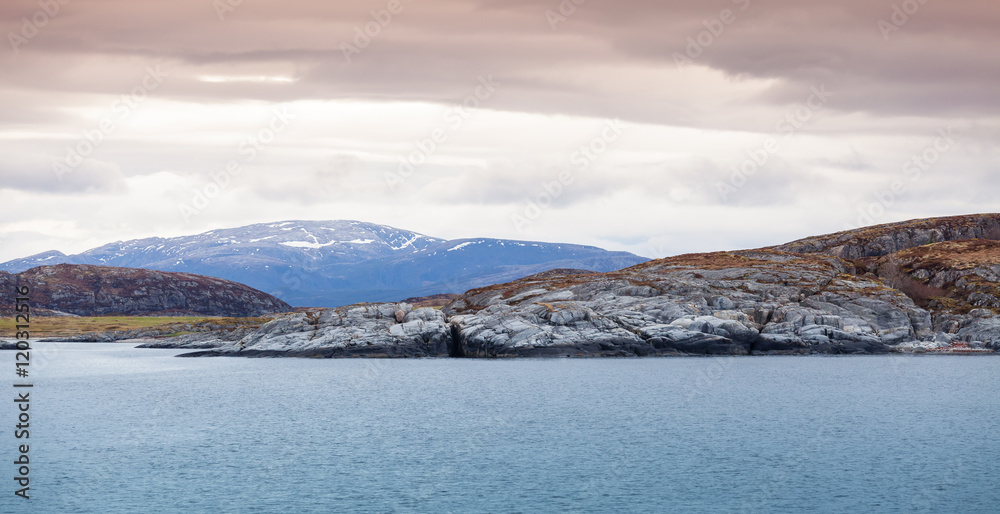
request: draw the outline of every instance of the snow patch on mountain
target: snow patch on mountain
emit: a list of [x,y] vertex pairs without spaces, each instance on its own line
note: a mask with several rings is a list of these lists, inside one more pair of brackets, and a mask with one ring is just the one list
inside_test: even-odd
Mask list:
[[483,241],[478,241],[480,242],[467,242],[459,244],[445,251],[449,252],[459,250],[467,246],[474,244],[480,243]]
[[319,243],[318,240],[313,242],[301,241],[281,242],[280,245],[291,247],[317,249],[338,244],[370,244],[376,241],[373,239],[356,239],[352,240],[346,241],[335,240],[324,243]]
[[416,234],[410,239],[405,241],[401,246],[397,247],[390,245],[393,250],[401,250],[406,248],[412,245],[416,241],[424,236]]

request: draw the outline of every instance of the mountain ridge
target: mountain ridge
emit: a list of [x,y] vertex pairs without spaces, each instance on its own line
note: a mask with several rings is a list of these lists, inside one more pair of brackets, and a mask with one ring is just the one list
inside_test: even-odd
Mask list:
[[611,271],[648,260],[626,252],[611,252],[593,246],[488,238],[443,239],[388,226],[354,220],[294,220],[212,230],[198,234],[168,238],[155,237],[113,242],[73,255],[50,251],[0,264],[0,271],[19,272],[38,265],[65,264],[91,264],[186,272],[232,280],[261,290],[298,306],[326,307],[363,302],[389,301],[434,294],[461,293],[468,289],[510,280],[555,268],[585,268],[597,271]]

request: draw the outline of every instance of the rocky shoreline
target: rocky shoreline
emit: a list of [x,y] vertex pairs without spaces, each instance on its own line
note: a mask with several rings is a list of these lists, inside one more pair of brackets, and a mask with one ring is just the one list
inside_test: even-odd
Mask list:
[[[870,280],[844,275],[832,259],[806,259],[779,253],[729,254],[729,258],[747,259],[740,268],[694,269],[673,265],[657,271],[658,282],[641,283],[650,273],[583,274],[578,272],[553,272],[498,286],[470,291],[441,310],[430,308],[413,309],[409,304],[370,304],[281,315],[249,334],[220,337],[216,334],[189,335],[143,346],[203,349],[185,356],[310,357],[481,357],[608,357],[710,355],[880,354],[896,351],[945,351],[957,341],[966,342],[964,348],[993,353],[1000,338],[1000,318],[980,312],[962,321],[954,333],[935,331],[934,317],[903,294]],[[775,258],[785,259],[784,275],[768,264]]]
[[979,215],[879,226],[763,249],[685,255],[647,262],[615,272],[597,273],[580,270],[554,270],[507,283],[469,290],[441,308],[416,308],[405,302],[351,305],[281,314],[258,326],[231,330],[207,330],[149,342],[142,347],[198,349],[186,356],[386,357],[638,357],[650,356],[729,355],[880,354],[892,352],[995,353],[1000,346],[1000,241],[1000,215]]

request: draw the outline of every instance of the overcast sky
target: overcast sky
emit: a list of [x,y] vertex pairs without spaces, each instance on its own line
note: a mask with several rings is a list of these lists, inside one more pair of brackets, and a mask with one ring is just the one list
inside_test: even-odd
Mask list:
[[218,228],[289,219],[354,219],[381,223],[446,238],[483,236],[590,244],[655,257],[681,253],[763,246],[855,226],[932,216],[999,211],[1000,7],[994,0],[658,0],[373,0],[369,1],[235,0],[4,0],[0,5],[4,43],[0,56],[0,185],[4,212],[0,222],[0,261],[53,249],[72,254],[113,240],[190,234]]

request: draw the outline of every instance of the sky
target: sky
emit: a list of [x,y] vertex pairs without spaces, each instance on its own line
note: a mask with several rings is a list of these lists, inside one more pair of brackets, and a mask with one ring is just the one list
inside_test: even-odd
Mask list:
[[73,253],[120,239],[176,236],[269,221],[351,219],[385,224],[442,238],[491,237],[587,244],[654,257],[693,252],[759,247],[860,226],[924,217],[1000,211],[1000,149],[1000,5],[991,0],[659,0],[376,0],[330,2],[294,0],[3,0],[0,8],[0,199],[0,262],[52,249]]

